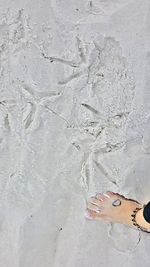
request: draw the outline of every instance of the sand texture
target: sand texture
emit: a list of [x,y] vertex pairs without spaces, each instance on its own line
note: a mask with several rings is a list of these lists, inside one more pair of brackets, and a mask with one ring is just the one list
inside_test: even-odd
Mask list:
[[84,216],[87,199],[96,192],[111,190],[146,203],[150,200],[150,41],[150,0],[94,0],[90,1],[84,0],[0,0],[0,7],[0,267],[146,267],[150,267],[150,234],[142,233],[122,225],[102,222],[87,221]]

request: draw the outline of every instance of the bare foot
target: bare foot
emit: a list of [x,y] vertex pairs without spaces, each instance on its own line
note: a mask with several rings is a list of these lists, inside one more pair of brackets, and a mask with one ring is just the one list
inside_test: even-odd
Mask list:
[[143,214],[143,205],[138,202],[134,200],[128,199],[123,196],[119,194],[108,191],[107,192],[102,194],[100,193],[96,194],[96,196],[90,198],[89,202],[87,207],[86,218],[93,220],[100,220],[102,219],[108,221],[115,222],[128,225],[132,227],[144,228],[140,230],[149,231],[150,231],[150,223],[149,223],[144,219]]

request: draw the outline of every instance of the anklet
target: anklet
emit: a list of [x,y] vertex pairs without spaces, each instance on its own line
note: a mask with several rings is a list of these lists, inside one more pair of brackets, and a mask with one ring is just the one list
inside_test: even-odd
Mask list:
[[150,233],[150,229],[149,231],[145,228],[140,226],[136,221],[136,215],[139,210],[143,209],[143,208],[145,205],[141,208],[135,208],[137,209],[133,210],[133,214],[131,215],[132,219],[133,225],[137,227],[139,231],[140,230],[148,233]]

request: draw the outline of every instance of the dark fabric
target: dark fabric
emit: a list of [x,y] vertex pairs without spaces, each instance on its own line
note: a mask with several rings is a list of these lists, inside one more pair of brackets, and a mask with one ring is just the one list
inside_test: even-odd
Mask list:
[[143,215],[145,219],[149,224],[150,222],[150,202],[144,207],[143,211]]

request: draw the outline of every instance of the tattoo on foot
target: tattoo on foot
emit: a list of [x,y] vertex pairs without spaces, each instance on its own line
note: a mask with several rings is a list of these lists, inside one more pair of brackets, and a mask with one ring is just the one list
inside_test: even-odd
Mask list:
[[114,201],[113,200],[112,205],[115,207],[120,206],[121,205],[121,201],[122,200],[118,199]]

